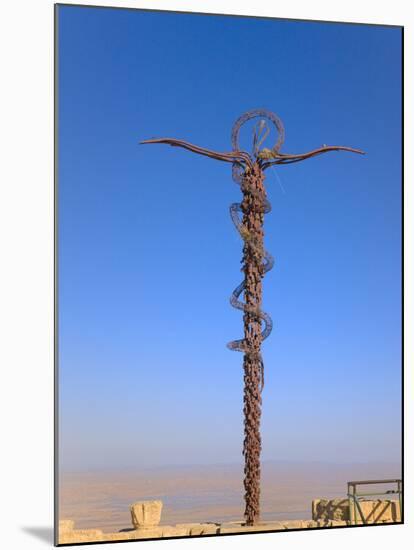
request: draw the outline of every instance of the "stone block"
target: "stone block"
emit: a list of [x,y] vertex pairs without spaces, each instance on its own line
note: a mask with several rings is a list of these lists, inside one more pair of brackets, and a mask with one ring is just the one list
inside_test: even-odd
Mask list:
[[322,499],[313,499],[312,502],[311,507],[312,515],[312,519],[313,521],[317,521],[318,520],[319,510],[319,505]]
[[72,531],[74,528],[74,521],[72,520],[60,520],[59,523],[59,533],[63,533],[65,532]]
[[145,530],[157,527],[160,521],[162,508],[163,504],[161,500],[155,500],[151,501],[141,501],[133,503],[130,507],[132,522],[135,529]]
[[104,533],[103,536],[103,540],[116,541],[121,540],[119,541],[126,540],[133,540],[139,538],[138,530],[129,529],[129,530],[120,531],[115,533]]
[[316,519],[317,527],[329,527],[330,525],[330,520],[326,519],[318,519],[317,521]]
[[105,540],[135,540],[155,538],[162,538],[163,534],[164,527],[158,526],[158,527],[143,529],[133,529],[126,531],[115,533],[105,533]]
[[314,520],[311,520],[307,522],[307,528],[317,528],[318,526],[318,522]]
[[[347,499],[316,499],[312,501],[312,521],[333,521],[337,522],[350,521],[350,515],[349,500]],[[378,500],[360,500],[359,505],[367,523],[388,523],[398,521],[399,513],[399,501],[376,499]],[[355,509],[356,517],[352,519],[359,523],[363,523],[357,504]]]
[[217,532],[217,530],[218,526],[214,524],[203,524],[199,523],[201,524],[194,525],[190,528],[189,532],[190,536],[194,536],[206,534],[212,534]]
[[346,526],[348,525],[348,521],[342,520],[330,520],[330,525],[328,525],[332,527],[339,526]]
[[286,529],[300,529],[305,528],[307,527],[307,523],[302,520],[286,520],[288,521],[283,521],[283,527]]
[[65,532],[59,534],[59,544],[65,544],[83,542],[98,542],[104,540],[103,532],[101,530],[93,529],[79,529],[75,530],[69,530]]
[[243,523],[245,522],[229,522],[219,525],[217,533],[234,533],[255,532],[276,531],[285,530],[284,523],[286,522],[276,521],[262,521],[257,524],[253,526],[248,526]]
[[189,535],[189,529],[184,526],[180,527],[177,525],[175,526],[166,526],[162,528],[162,537],[187,536]]
[[[395,510],[393,506],[393,501],[389,500],[381,500],[377,499],[379,500],[362,501],[360,505],[365,518],[368,523],[377,523],[390,522],[394,521],[393,516],[393,511]],[[359,514],[357,514],[357,518],[360,519]]]
[[331,499],[326,509],[327,519],[338,521],[345,521],[349,519],[349,499]]
[[401,522],[401,515],[400,504],[398,500],[394,501],[392,501],[392,517],[394,522]]
[[338,498],[336,499],[316,499],[312,501],[312,520],[316,521],[321,520],[326,520],[345,521],[349,519],[349,502],[347,498],[345,499]]

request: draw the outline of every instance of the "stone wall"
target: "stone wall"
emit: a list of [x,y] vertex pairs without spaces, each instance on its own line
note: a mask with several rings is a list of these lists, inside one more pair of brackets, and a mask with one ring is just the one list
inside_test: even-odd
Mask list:
[[[73,520],[63,520],[59,522],[59,544],[72,544],[80,542],[93,542],[148,539],[155,538],[209,535],[232,533],[279,531],[298,529],[343,526],[349,525],[349,499],[318,499],[312,501],[312,520],[269,521],[261,522],[254,526],[247,526],[241,521],[221,523],[191,523],[171,525],[159,525],[161,516],[162,501],[143,501],[132,504],[130,508],[133,527],[114,533],[105,533],[101,530],[95,529],[76,529]],[[401,521],[400,516],[399,502],[391,500],[377,500],[373,501],[362,501],[361,507],[365,516],[370,523],[391,523]]]
[[325,527],[329,527],[348,524],[347,522],[326,520],[317,521],[307,520],[275,521],[261,522],[257,525],[249,527],[245,526],[243,522],[213,523],[198,523],[178,524],[171,526],[159,526],[149,529],[144,530],[140,529],[126,529],[122,531],[113,533],[105,533],[100,530],[83,530],[73,528],[69,529],[66,524],[70,523],[66,520],[60,523],[59,528],[59,544],[72,544],[78,542],[92,542],[147,539],[150,538],[156,538],[210,535],[215,535],[233,533],[279,531],[283,531],[291,529],[299,529]]
[[[358,501],[367,523],[381,523],[400,522],[401,518],[399,501],[391,500],[368,500]],[[350,504],[348,498],[344,499],[317,499],[312,501],[312,519],[316,521],[330,520],[350,522]],[[356,514],[357,523],[362,523],[362,519],[357,509]]]

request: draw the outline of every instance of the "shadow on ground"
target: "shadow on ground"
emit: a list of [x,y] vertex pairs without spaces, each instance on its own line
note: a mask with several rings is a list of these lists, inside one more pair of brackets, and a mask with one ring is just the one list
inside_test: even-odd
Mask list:
[[53,546],[54,540],[54,531],[53,527],[23,527],[22,530],[26,533],[41,540],[49,543]]

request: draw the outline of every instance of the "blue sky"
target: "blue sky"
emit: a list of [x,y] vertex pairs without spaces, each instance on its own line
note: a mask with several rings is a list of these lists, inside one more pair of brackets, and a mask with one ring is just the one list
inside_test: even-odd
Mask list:
[[275,268],[264,278],[264,308],[274,319],[274,331],[263,345],[265,372],[262,425],[263,459],[355,462],[400,460],[401,331],[401,34],[398,28],[60,6],[58,23],[59,49],[58,91],[60,443],[62,468],[71,469],[242,461],[242,355],[228,350],[225,343],[242,335],[242,315],[228,304],[231,292],[240,281],[241,241],[229,217],[229,205],[241,198],[229,165],[164,145],[140,146],[138,140],[164,136],[180,138],[220,151],[230,151],[230,130],[235,119],[246,110],[262,107],[275,111],[285,123],[286,137],[282,152],[304,152],[326,143],[360,147],[367,156],[333,153],[267,172],[266,186],[273,210],[265,219],[266,246],[276,259]]

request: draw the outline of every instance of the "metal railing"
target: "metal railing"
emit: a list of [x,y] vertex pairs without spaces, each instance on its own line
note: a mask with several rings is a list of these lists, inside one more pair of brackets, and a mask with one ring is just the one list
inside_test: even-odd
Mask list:
[[[366,498],[364,497],[381,496],[398,494],[398,499],[400,510],[400,518],[403,518],[402,483],[402,479],[387,479],[383,480],[373,480],[351,481],[347,483],[348,488],[347,493],[349,501],[349,513],[350,525],[358,523],[357,511],[363,524],[367,524],[367,519],[364,514],[360,502]],[[393,484],[397,488],[381,491],[383,492],[357,492],[357,486],[362,485],[378,485],[380,484]]]

